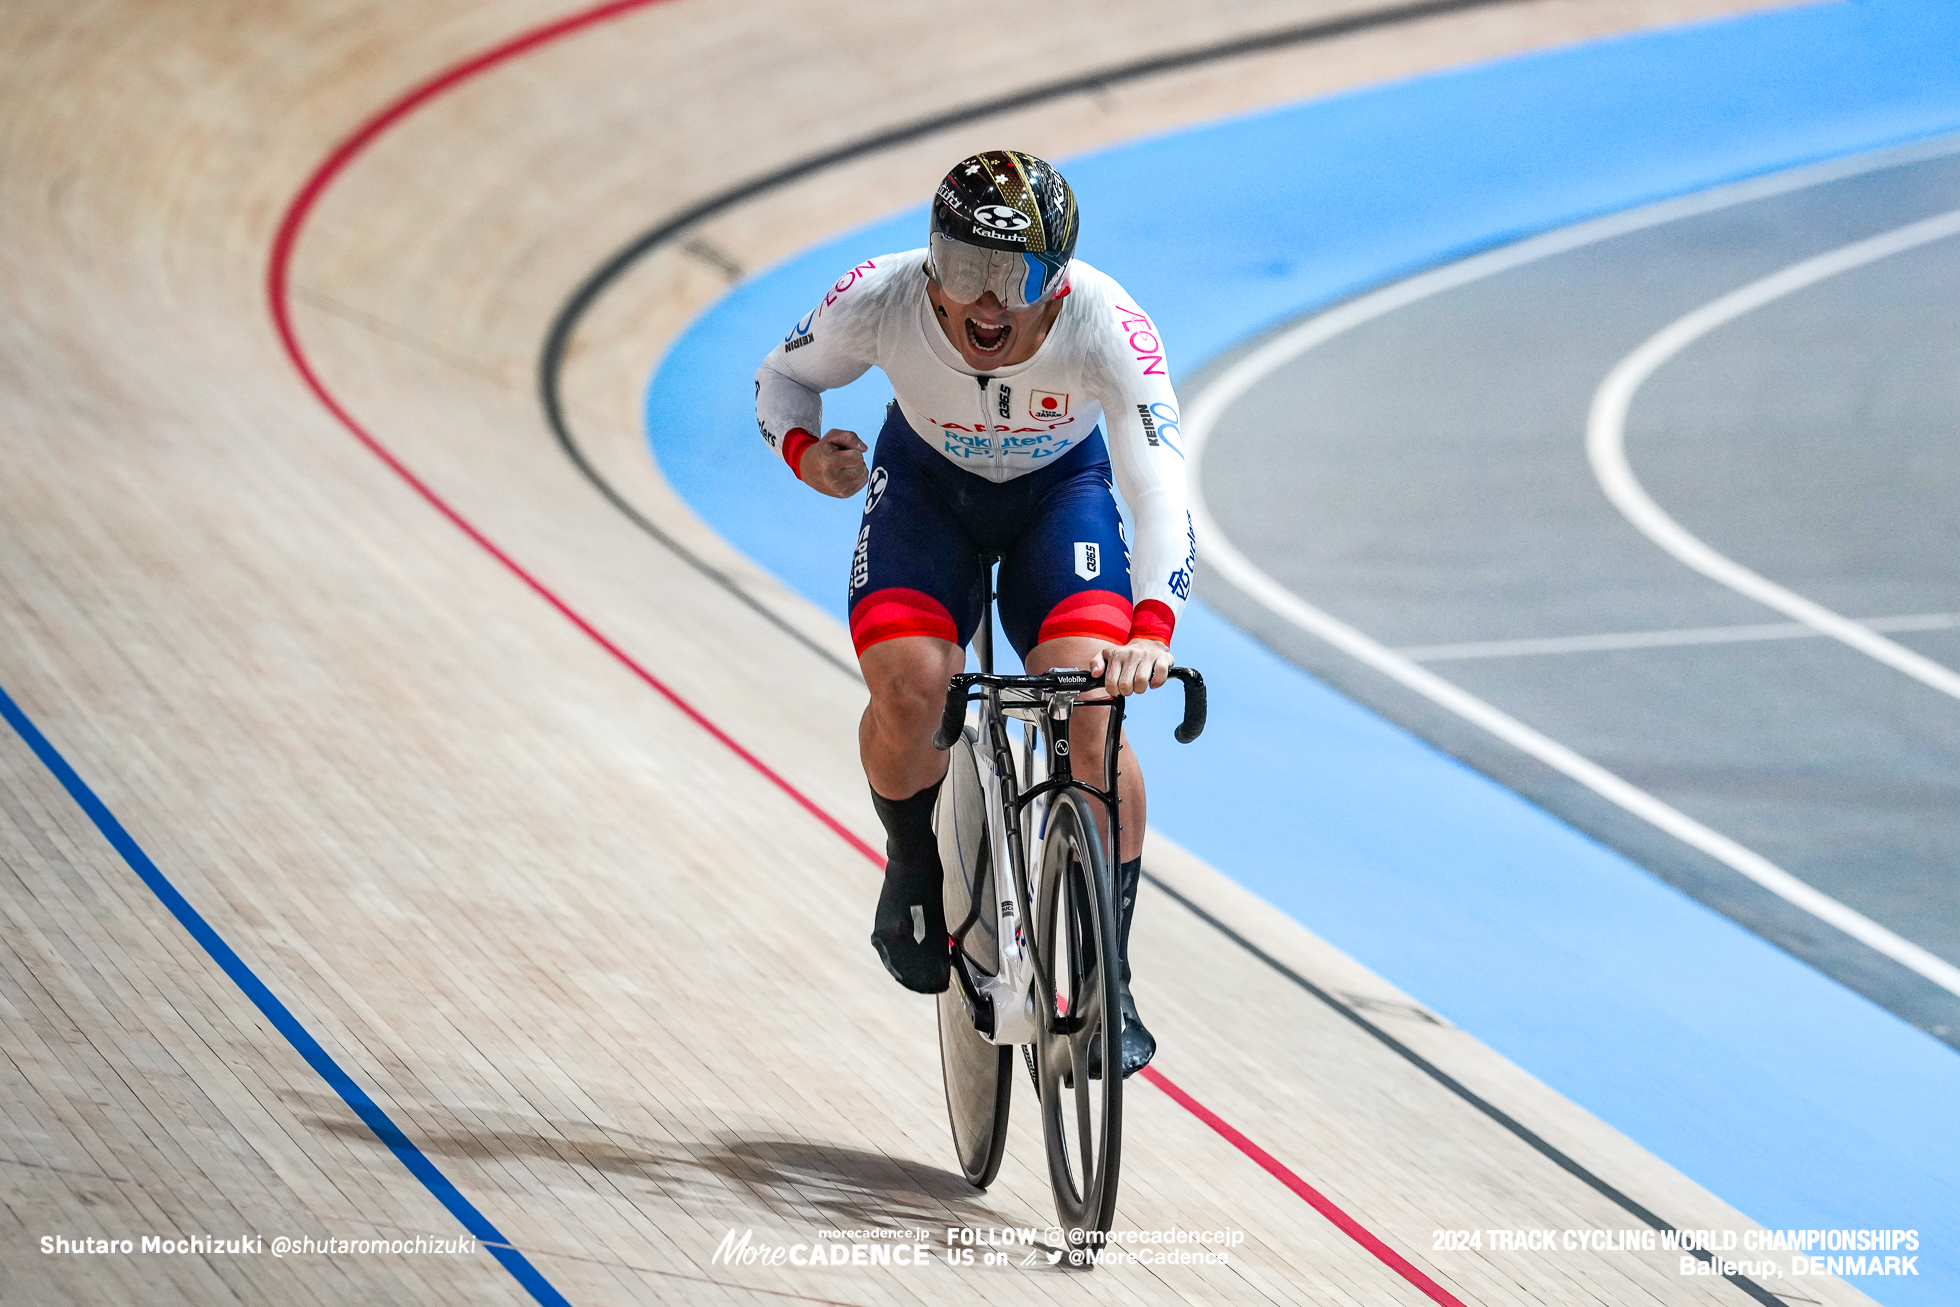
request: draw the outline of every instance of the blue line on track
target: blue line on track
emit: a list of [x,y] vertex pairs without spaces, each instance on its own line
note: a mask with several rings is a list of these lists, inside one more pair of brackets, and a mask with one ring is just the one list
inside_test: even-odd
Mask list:
[[569,1303],[490,1221],[477,1210],[338,1064],[167,878],[99,798],[6,692],[0,687],[0,712],[129,866],[232,981],[401,1162],[460,1223],[495,1256],[536,1301],[549,1307],[569,1307]]
[[[1911,1227],[1920,1230],[1919,1277],[1853,1281],[1895,1307],[1947,1307],[1960,1299],[1960,1139],[1948,1124],[1960,1091],[1960,1061],[1950,1050],[1411,736],[1339,697],[1194,603],[1177,632],[1180,658],[1206,670],[1213,692],[1207,737],[1188,750],[1168,744],[1172,702],[1139,704],[1136,731],[1152,775],[1152,820],[1203,857],[1752,1217],[1773,1228]],[[1161,325],[1174,363],[1195,364],[1317,306],[1523,236],[1711,186],[1960,128],[1960,7],[1947,0],[1863,0],[1807,6],[1576,46],[1377,87],[1146,140],[1066,163],[1085,215],[1081,255],[1120,279]],[[858,505],[821,498],[795,482],[756,437],[749,407],[755,363],[844,268],[864,257],[922,244],[923,207],[827,242],[735,287],[675,344],[647,388],[648,435],[667,478],[707,522],[814,602],[840,615]],[[877,372],[826,397],[826,424],[873,432],[888,388]],[[1437,1225],[1456,1224],[1439,1199]]]

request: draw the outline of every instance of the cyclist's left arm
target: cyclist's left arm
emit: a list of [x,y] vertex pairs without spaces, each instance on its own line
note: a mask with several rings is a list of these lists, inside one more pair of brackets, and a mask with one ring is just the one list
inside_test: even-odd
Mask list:
[[1195,536],[1187,505],[1184,455],[1177,402],[1155,325],[1120,290],[1110,303],[1111,329],[1099,354],[1099,389],[1114,477],[1135,522],[1130,564],[1133,621],[1128,644],[1106,652],[1104,668],[1094,668],[1113,692],[1128,693],[1163,685],[1172,663],[1169,647],[1176,622],[1189,595],[1195,560]]
[[767,355],[756,373],[755,406],[759,432],[769,448],[779,454],[798,478],[829,495],[848,498],[864,486],[868,474],[862,453],[868,448],[855,432],[834,429],[822,435],[822,392],[854,381],[879,360],[879,340],[886,318],[895,273],[903,274],[909,261],[902,256],[883,256],[857,264],[836,282],[819,304],[793,327]]

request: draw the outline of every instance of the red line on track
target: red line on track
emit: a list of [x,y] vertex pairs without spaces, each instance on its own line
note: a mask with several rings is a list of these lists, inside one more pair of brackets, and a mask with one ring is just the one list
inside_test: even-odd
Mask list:
[[[556,611],[662,697],[880,869],[886,861],[872,847],[636,660],[474,525],[366,429],[325,385],[311,364],[291,319],[288,275],[304,223],[332,181],[385,130],[428,101],[475,76],[559,38],[666,0],[612,0],[525,32],[446,69],[382,108],[336,146],[311,174],[285,209],[271,248],[267,280],[271,317],[286,353],[313,395],[352,435],[418,495]],[[1293,1191],[1364,1248],[1443,1307],[1465,1306],[1273,1157],[1153,1067],[1145,1067],[1142,1075]]]
[[1347,1214],[1333,1202],[1155,1068],[1147,1065],[1139,1073],[1219,1134],[1368,1251],[1443,1307],[1465,1307],[1460,1301]]

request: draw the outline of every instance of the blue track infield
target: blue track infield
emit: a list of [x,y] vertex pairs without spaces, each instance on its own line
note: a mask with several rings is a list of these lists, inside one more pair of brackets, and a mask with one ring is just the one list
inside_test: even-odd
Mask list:
[[[1194,603],[1177,632],[1177,653],[1212,683],[1211,727],[1195,747],[1172,745],[1173,696],[1151,696],[1137,713],[1156,826],[1770,1228],[1916,1228],[1916,1277],[1851,1277],[1867,1294],[1898,1307],[1960,1303],[1960,1060],[1948,1049],[1411,736],[1337,696]],[[1796,9],[1552,51],[1306,103],[1067,161],[1086,216],[1080,254],[1122,281],[1162,327],[1172,360],[1187,370],[1277,323],[1411,272],[1540,231],[1733,180],[1960,128],[1960,6],[1935,0],[1868,0]],[[750,402],[755,364],[842,270],[865,257],[923,244],[924,206],[823,245],[735,288],[677,342],[648,387],[647,429],[664,472],[696,510],[736,545],[840,618],[858,510],[802,488],[756,437]],[[827,397],[826,424],[874,433],[888,389],[878,373]],[[1443,1195],[1436,1200],[1436,1226],[1464,1224]]]

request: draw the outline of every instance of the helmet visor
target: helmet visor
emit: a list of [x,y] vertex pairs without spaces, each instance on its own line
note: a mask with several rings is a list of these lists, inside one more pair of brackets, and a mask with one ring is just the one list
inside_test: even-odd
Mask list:
[[997,251],[956,241],[934,231],[929,238],[929,271],[944,293],[956,303],[975,303],[990,289],[1006,308],[1025,309],[1044,300],[1060,283],[1067,260],[1014,251]]

